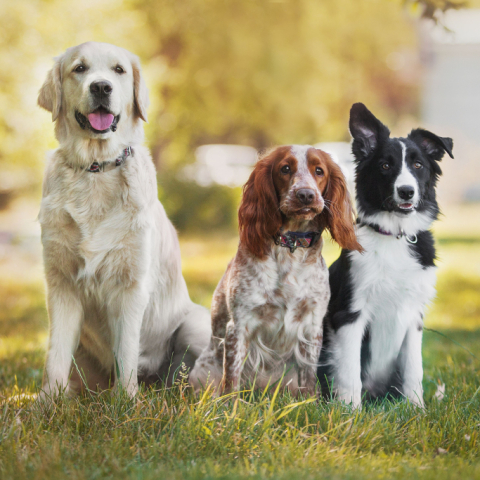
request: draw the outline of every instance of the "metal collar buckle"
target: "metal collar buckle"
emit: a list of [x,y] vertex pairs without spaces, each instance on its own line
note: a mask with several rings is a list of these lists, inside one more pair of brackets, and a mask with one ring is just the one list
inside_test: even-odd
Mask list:
[[416,244],[418,239],[417,238],[416,234],[411,235],[413,236],[408,236],[402,229],[401,231],[397,236],[396,238],[399,239],[403,236],[404,236],[407,242],[411,244]]

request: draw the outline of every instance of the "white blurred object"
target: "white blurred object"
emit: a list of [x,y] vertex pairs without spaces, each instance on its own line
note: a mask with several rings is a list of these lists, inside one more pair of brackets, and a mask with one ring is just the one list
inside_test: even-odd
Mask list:
[[[442,25],[427,21],[421,22],[421,51],[424,69],[421,102],[421,122],[435,128],[444,128],[446,132],[450,132],[451,137],[456,129],[461,132],[472,140],[478,142],[480,131],[478,120],[478,112],[480,108],[480,91],[478,87],[480,80],[480,9],[466,9],[455,11],[451,10],[445,13],[442,19]],[[439,135],[443,132],[434,131]]]
[[443,15],[441,24],[436,24],[432,22],[425,22],[429,30],[434,41],[444,44],[480,44],[480,9],[462,9],[460,10],[450,10]]
[[248,146],[234,145],[213,144],[198,147],[195,152],[196,162],[183,168],[183,174],[187,179],[192,180],[203,186],[209,186],[213,184],[227,185],[232,187],[241,186],[246,182],[258,158],[256,149]]
[[[209,186],[213,184],[218,184],[232,187],[243,186],[247,180],[258,158],[257,150],[251,146],[216,144],[199,146],[195,152],[196,161],[182,170],[182,175],[187,179],[195,182],[202,186]],[[330,154],[332,158],[340,167],[347,181],[348,187],[353,196],[354,190],[354,165],[350,142],[322,142],[313,146]]]

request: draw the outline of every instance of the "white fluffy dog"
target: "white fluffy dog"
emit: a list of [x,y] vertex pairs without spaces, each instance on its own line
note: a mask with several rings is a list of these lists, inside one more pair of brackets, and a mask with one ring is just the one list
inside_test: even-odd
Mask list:
[[138,388],[138,379],[155,380],[173,358],[172,370],[184,359],[186,364],[192,366],[196,358],[208,344],[211,333],[209,312],[191,301],[181,271],[179,246],[176,233],[157,197],[156,172],[147,148],[142,145],[148,95],[137,57],[122,48],[107,44],[90,42],[69,49],[58,57],[39,93],[38,105],[51,112],[59,147],[49,159],[45,174],[40,215],[48,296],[47,301],[51,328],[44,380],[44,395],[54,394],[60,389],[74,392],[85,386],[91,389],[107,388],[111,381],[121,385],[133,396]]

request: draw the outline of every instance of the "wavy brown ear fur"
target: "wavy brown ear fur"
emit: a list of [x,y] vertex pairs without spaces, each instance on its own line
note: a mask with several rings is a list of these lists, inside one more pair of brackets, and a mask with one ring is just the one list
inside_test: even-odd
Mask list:
[[362,252],[363,250],[356,237],[353,210],[351,200],[343,173],[338,165],[332,160],[328,158],[328,169],[330,173],[329,182],[324,193],[325,205],[324,211],[321,215],[324,225],[329,231],[332,237],[342,248]]
[[272,236],[276,234],[282,225],[282,220],[279,208],[279,203],[273,180],[273,168],[275,160],[275,151],[259,160],[243,189],[243,196],[238,215],[239,222],[240,240],[252,254],[262,259],[269,253],[271,246]]

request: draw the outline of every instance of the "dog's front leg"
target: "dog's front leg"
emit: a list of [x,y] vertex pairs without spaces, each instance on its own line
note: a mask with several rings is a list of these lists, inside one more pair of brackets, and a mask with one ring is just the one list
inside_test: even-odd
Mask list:
[[78,345],[83,317],[83,307],[73,286],[58,273],[47,272],[47,284],[48,288],[47,303],[50,325],[49,344],[43,382],[43,391],[40,398],[53,395],[64,389],[68,392],[68,383],[72,362],[72,358]]
[[146,289],[140,286],[136,286],[125,290],[120,290],[116,295],[112,296],[107,308],[108,318],[113,338],[113,349],[115,360],[115,366],[116,388],[120,386],[124,388],[130,396],[134,396],[138,390],[138,365],[140,350],[140,338],[143,319],[148,300],[148,294],[146,294]]
[[228,393],[234,390],[238,390],[240,386],[241,377],[247,352],[247,343],[243,329],[239,328],[232,320],[227,323],[224,347],[224,360],[223,371],[224,369],[222,384],[223,393]]
[[342,400],[356,408],[361,406],[362,389],[361,372],[361,348],[365,327],[365,323],[359,317],[351,323],[343,324],[335,333],[332,348],[332,358],[334,381],[334,391],[337,399]]
[[422,350],[423,323],[419,317],[419,322],[414,322],[407,331],[402,347],[400,355],[400,367],[402,371],[403,384],[402,385],[402,392],[412,403],[421,407],[424,406],[422,381],[423,377]]
[[311,330],[309,337],[310,342],[307,344],[302,342],[300,346],[300,351],[308,364],[299,368],[298,373],[298,377],[299,391],[305,395],[314,396],[316,392],[316,388],[317,378],[316,374],[317,368],[317,363],[319,358],[323,340],[322,316],[318,325],[316,325]]

